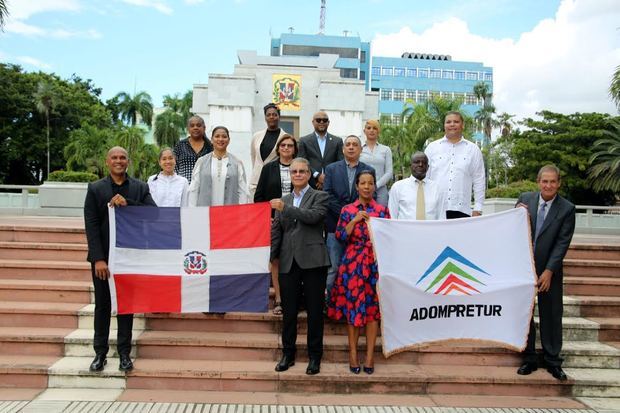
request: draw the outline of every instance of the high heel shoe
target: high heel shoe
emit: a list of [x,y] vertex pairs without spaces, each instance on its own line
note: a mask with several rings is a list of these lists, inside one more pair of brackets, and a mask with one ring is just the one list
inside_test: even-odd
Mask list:
[[370,375],[374,373],[374,367],[368,367],[364,366],[363,369],[363,370],[366,374]]
[[359,374],[361,370],[361,367],[359,366],[355,367],[350,365],[349,368],[351,373],[355,374]]

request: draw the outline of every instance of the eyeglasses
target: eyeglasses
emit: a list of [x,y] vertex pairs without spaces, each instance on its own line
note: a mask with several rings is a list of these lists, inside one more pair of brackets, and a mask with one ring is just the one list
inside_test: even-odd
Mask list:
[[290,172],[292,175],[299,174],[305,174],[309,172],[309,170],[305,169],[304,170],[300,170],[294,169],[296,170],[290,170]]
[[279,147],[284,148],[293,148],[294,146],[294,144],[281,143],[279,146]]
[[329,119],[327,118],[315,118],[314,121],[316,121],[318,123],[328,123],[329,121]]

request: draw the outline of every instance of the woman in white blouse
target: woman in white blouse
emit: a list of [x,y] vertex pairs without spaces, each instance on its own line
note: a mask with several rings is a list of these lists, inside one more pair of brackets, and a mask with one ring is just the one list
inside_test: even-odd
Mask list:
[[388,206],[388,192],[387,185],[393,177],[393,161],[391,149],[388,146],[378,143],[378,139],[380,131],[380,126],[378,121],[374,120],[368,120],[365,125],[364,130],[366,137],[366,142],[363,146],[360,161],[374,167],[376,174],[376,201],[383,206]]
[[209,206],[243,204],[248,202],[247,182],[243,163],[235,156],[227,152],[227,148],[230,142],[229,130],[223,126],[217,126],[213,129],[211,140],[214,148],[213,152],[199,158],[194,167],[189,192],[189,206]]
[[158,174],[150,176],[147,181],[152,198],[159,207],[176,207],[187,206],[188,202],[188,198],[189,184],[186,178],[175,173],[176,158],[172,148],[166,147],[159,152],[159,163],[161,170]]

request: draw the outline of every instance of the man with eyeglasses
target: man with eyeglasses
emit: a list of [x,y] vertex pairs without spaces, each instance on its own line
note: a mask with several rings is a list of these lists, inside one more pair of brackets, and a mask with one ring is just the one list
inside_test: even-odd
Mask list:
[[390,189],[388,207],[392,219],[430,220],[446,219],[445,212],[443,208],[443,196],[437,184],[426,177],[429,165],[427,155],[423,152],[419,151],[414,153],[411,157],[411,176],[394,183]]
[[325,174],[325,169],[329,164],[343,159],[343,142],[341,138],[328,133],[329,119],[328,115],[324,111],[320,111],[314,114],[312,121],[314,132],[301,138],[299,144],[299,156],[305,158],[310,162],[312,177],[310,183],[313,188],[322,189],[324,184]]
[[278,372],[286,371],[295,364],[297,329],[297,318],[301,291],[305,299],[305,306],[307,313],[307,343],[309,362],[305,373],[311,376],[320,372],[320,365],[323,352],[323,312],[327,270],[330,265],[330,261],[323,235],[324,222],[327,213],[328,197],[327,193],[311,188],[309,182],[311,175],[309,162],[303,158],[295,158],[290,165],[291,182],[293,186],[293,192],[270,201],[271,207],[276,211],[271,230],[271,260],[279,259],[279,281],[281,293],[283,316],[282,341],[283,356],[274,369]]

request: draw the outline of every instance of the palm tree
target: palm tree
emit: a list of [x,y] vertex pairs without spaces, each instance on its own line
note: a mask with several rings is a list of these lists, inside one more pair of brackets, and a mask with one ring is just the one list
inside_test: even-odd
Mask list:
[[3,30],[6,20],[9,14],[7,6],[5,0],[0,0],[0,30]]
[[164,106],[182,115],[183,119],[184,127],[187,122],[192,114],[191,110],[193,102],[193,90],[189,90],[180,98],[178,94],[172,95],[164,95],[163,100]]
[[612,99],[616,104],[620,111],[620,65],[617,66],[613,75],[609,89],[609,93]]
[[610,121],[611,130],[604,130],[603,132],[606,136],[596,141],[593,147],[594,152],[590,159],[591,167],[589,171],[589,177],[596,191],[611,190],[616,194],[620,194],[620,120],[616,118]]
[[150,127],[151,125],[153,114],[153,106],[151,97],[147,92],[142,91],[132,96],[125,92],[118,93],[114,98],[117,100],[120,113],[121,119],[132,126],[136,126],[139,115],[143,123]]
[[492,131],[497,124],[494,118],[495,111],[496,111],[495,107],[492,103],[492,95],[489,84],[484,82],[479,82],[474,85],[473,91],[477,98],[483,102],[482,106],[475,114],[474,118],[478,126],[478,129],[484,133],[484,146],[488,146],[490,144]]
[[144,144],[144,140],[145,130],[139,127],[132,126],[130,127],[123,127],[121,131],[117,134],[116,139],[118,144],[127,150],[130,161],[128,170],[129,176],[134,176],[135,165],[135,161],[139,156],[139,151]]
[[87,124],[76,130],[70,132],[70,142],[65,146],[64,155],[67,160],[66,169],[70,171],[85,171],[94,173],[100,177],[103,177],[105,173],[105,161],[108,149],[113,146],[114,137],[113,130],[106,128],[103,129]]
[[497,125],[500,129],[501,137],[506,138],[512,131],[514,127],[514,123],[513,119],[515,115],[512,115],[504,112],[498,115],[496,119]]
[[154,137],[157,143],[161,147],[173,147],[179,140],[184,131],[186,121],[183,116],[183,115],[170,109],[168,109],[155,118],[154,133]]
[[36,107],[39,112],[45,116],[46,122],[46,131],[47,153],[47,173],[46,178],[49,177],[50,169],[50,113],[57,99],[55,90],[52,84],[47,81],[40,81],[37,86],[37,90],[34,95]]

